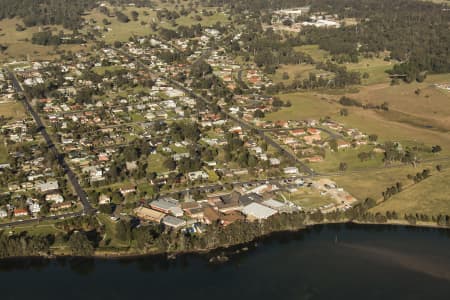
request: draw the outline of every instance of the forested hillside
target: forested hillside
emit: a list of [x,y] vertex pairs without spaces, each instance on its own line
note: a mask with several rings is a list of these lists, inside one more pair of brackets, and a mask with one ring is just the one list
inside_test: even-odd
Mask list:
[[[82,14],[88,10],[98,6],[98,2],[91,0],[2,0],[0,3],[0,20],[7,18],[11,18],[18,17],[23,19],[24,24],[28,27],[38,25],[62,25],[66,28],[73,29],[78,29],[82,22]],[[147,6],[152,4],[149,0],[141,0],[132,2],[138,6]],[[131,1],[118,0],[108,1],[115,5],[120,5],[129,3]]]
[[304,5],[311,5],[312,12],[321,12],[338,15],[340,19],[349,18],[355,18],[359,25],[347,26],[335,29],[314,28],[301,32],[307,43],[314,44],[319,44],[321,48],[335,55],[346,55],[349,61],[361,54],[386,50],[391,52],[391,58],[396,59],[402,62],[394,67],[393,73],[405,75],[407,81],[414,80],[422,70],[437,73],[445,73],[450,72],[450,55],[449,51],[450,39],[450,29],[448,25],[450,21],[450,15],[449,10],[444,9],[445,5],[435,4],[430,2],[407,0],[316,0],[250,0],[246,1],[234,0],[202,0],[206,4],[217,6],[228,5],[236,14],[250,12],[264,16],[270,10],[281,8],[298,7]]

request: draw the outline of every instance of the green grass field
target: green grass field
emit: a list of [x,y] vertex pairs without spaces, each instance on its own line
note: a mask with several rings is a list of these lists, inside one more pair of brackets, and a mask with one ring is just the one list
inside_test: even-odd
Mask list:
[[[35,45],[31,43],[31,40],[33,33],[38,32],[40,28],[37,26],[28,28],[24,31],[16,31],[16,24],[20,24],[23,25],[22,21],[16,18],[11,19],[5,19],[0,21],[0,44],[9,46],[5,52],[0,53],[0,61],[7,61],[11,59],[22,60],[26,60],[28,55],[32,59],[50,59],[57,56],[56,50],[70,50],[74,52],[86,50],[86,46],[80,45],[61,45],[57,47],[51,46],[47,46]],[[63,27],[59,26],[46,26],[56,32],[65,31]]]
[[284,101],[291,101],[292,106],[288,108],[283,108],[276,112],[267,115],[265,119],[274,121],[277,120],[302,120],[310,118],[314,118],[319,119],[326,116],[334,116],[339,114],[340,106],[333,101],[325,101],[321,99],[316,94],[308,92],[298,92],[300,93],[280,94],[279,97]]
[[[292,202],[297,205],[298,205],[307,210],[314,209],[327,204],[336,203],[333,199],[326,197],[322,196],[319,192],[304,188],[300,188],[297,192],[291,193],[283,193],[283,196],[288,200]],[[284,200],[282,196],[280,200]]]
[[395,211],[401,214],[408,213],[414,214],[417,213],[422,213],[430,215],[446,214],[450,214],[450,168],[440,173],[434,171],[431,177],[418,183],[397,195],[394,196],[371,210],[371,211],[384,213],[388,211]]
[[339,166],[341,162],[345,162],[347,165],[347,171],[362,170],[360,169],[383,167],[382,154],[376,154],[374,158],[367,161],[361,162],[357,155],[362,152],[369,152],[373,150],[373,146],[364,146],[354,149],[350,149],[340,150],[337,152],[332,152],[329,150],[327,150],[324,161],[319,163],[309,164],[316,172],[323,173],[333,173],[339,171]]
[[365,79],[363,77],[362,81],[363,85],[370,85],[374,84],[390,82],[388,75],[385,71],[393,67],[392,63],[381,58],[375,58],[371,59],[365,58],[360,58],[360,61],[357,63],[352,63],[344,64],[349,71],[356,71],[361,73],[362,76],[366,71],[369,75],[369,78]]
[[[405,187],[413,182],[406,177],[409,174],[413,175],[427,168],[431,170],[432,174],[436,174],[435,167],[438,163],[442,165],[445,169],[450,167],[450,161],[444,161],[444,162],[426,163],[420,164],[415,168],[409,165],[401,165],[397,167],[377,169],[368,169],[362,172],[353,173],[351,172],[347,172],[339,176],[332,176],[332,179],[340,186],[349,192],[359,200],[363,200],[369,197],[377,200],[382,197],[382,192],[397,182],[402,182]],[[441,196],[446,196],[445,191],[443,191]]]
[[[402,122],[416,122],[418,126],[423,127],[428,125],[444,131],[450,131],[450,92],[438,88],[433,84],[438,83],[446,83],[450,82],[450,74],[436,75],[430,76],[422,83],[414,82],[410,84],[403,83],[392,87],[388,84],[380,84],[361,88],[359,93],[347,95],[364,103],[380,104],[384,102],[388,102],[391,111],[397,111],[397,116],[391,114],[386,116],[390,120],[396,120]],[[417,95],[416,91],[420,91]]]
[[13,102],[9,103],[6,103],[0,104],[0,116],[6,117],[7,118],[11,118],[14,120],[23,120],[26,116],[26,114],[24,108],[22,104],[18,102]]
[[[85,20],[95,20],[97,25],[102,28],[105,27],[110,28],[110,31],[103,33],[105,42],[111,43],[115,41],[120,41],[124,42],[129,40],[132,35],[144,36],[153,33],[149,23],[156,21],[156,12],[149,8],[126,7],[120,10],[129,17],[130,21],[126,23],[119,22],[116,17],[109,17],[101,13],[98,9],[94,9],[85,16]],[[137,21],[133,21],[131,17],[131,11],[138,11],[139,16]],[[112,24],[108,25],[103,25],[103,19],[107,20]],[[145,25],[141,25],[141,21],[148,23]],[[144,12],[149,15],[144,15]]]
[[148,167],[147,171],[150,172],[162,173],[167,172],[167,170],[164,166],[163,164],[166,158],[163,155],[159,154],[153,154],[155,155],[150,155],[148,161]]
[[299,46],[294,48],[296,51],[305,53],[311,56],[314,60],[315,61],[319,62],[320,61],[326,61],[331,56],[328,51],[326,51],[321,49],[320,50],[318,45],[302,45],[304,46]]

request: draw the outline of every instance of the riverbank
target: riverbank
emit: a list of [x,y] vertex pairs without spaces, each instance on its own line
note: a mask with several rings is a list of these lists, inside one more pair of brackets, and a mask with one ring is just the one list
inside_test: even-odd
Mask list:
[[112,251],[97,249],[93,255],[85,256],[76,256],[63,252],[58,254],[58,248],[53,249],[52,253],[41,253],[37,255],[17,256],[12,256],[0,258],[0,260],[39,258],[46,259],[77,258],[90,259],[122,260],[134,259],[153,256],[156,257],[163,257],[167,259],[172,259],[178,256],[191,254],[206,255],[214,253],[234,251],[248,246],[261,240],[269,239],[276,234],[293,233],[320,226],[329,225],[343,225],[347,224],[375,226],[393,226],[419,228],[440,229],[450,230],[450,228],[445,226],[440,226],[433,222],[424,222],[420,221],[415,224],[411,224],[406,220],[389,220],[386,222],[373,222],[353,220],[337,220],[339,221],[308,222],[300,227],[281,230],[276,230],[257,236],[251,240],[243,242],[221,244],[215,247],[199,248],[184,250],[164,251],[159,249],[153,248],[155,250],[141,251],[130,251],[129,247],[127,251]]

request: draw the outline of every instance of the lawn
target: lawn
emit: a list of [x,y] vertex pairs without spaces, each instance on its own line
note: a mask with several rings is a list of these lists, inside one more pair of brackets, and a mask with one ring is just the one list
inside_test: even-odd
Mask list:
[[421,213],[429,215],[450,214],[450,168],[440,173],[434,171],[431,177],[424,180],[397,195],[394,196],[371,210],[374,212],[378,212],[395,211],[402,215],[406,213],[410,214]]
[[128,247],[129,245],[120,241],[116,239],[116,224],[115,222],[111,220],[109,216],[102,214],[98,214],[97,217],[100,223],[104,225],[105,227],[105,234],[104,241],[106,240],[110,240],[110,242],[107,247],[115,247],[119,248],[124,247]]
[[37,224],[18,226],[14,226],[14,228],[10,231],[12,231],[16,233],[25,232],[25,231],[31,235],[42,235],[55,234],[58,232],[62,232],[54,226],[55,221],[44,221],[43,223]]
[[8,161],[8,150],[5,146],[4,143],[4,139],[0,137],[0,164],[5,163]]
[[283,195],[286,199],[303,208],[307,210],[318,208],[318,207],[332,203],[334,204],[335,202],[334,200],[328,197],[323,196],[322,197],[318,191],[314,191],[310,189],[304,188],[300,188],[299,190],[293,193],[283,193]]
[[106,71],[110,71],[111,72],[123,69],[123,67],[118,65],[112,65],[114,66],[109,66],[95,67],[91,70],[99,75],[104,75]]
[[156,153],[158,154],[151,155],[149,156],[148,161],[148,167],[147,172],[155,172],[159,174],[162,173],[167,172],[167,170],[164,166],[164,162],[166,159],[163,155]]
[[4,103],[0,104],[0,116],[2,116],[8,118],[13,118],[13,120],[23,120],[26,116],[26,114],[24,108],[22,104],[18,102],[13,102],[9,103]]
[[382,158],[382,154],[378,154],[372,159],[367,161],[361,162],[357,155],[362,152],[371,152],[374,146],[365,146],[354,149],[348,149],[340,150],[337,152],[332,152],[329,150],[327,150],[324,161],[320,163],[309,164],[316,172],[323,173],[330,173],[339,171],[339,166],[341,162],[345,162],[347,165],[347,171],[351,171],[364,169],[369,168],[379,167],[383,166]]

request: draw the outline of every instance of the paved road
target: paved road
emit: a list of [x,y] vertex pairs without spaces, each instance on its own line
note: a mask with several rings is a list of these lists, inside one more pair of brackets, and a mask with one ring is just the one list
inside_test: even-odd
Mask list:
[[67,176],[84,208],[84,212],[87,214],[91,214],[95,212],[95,209],[91,205],[88,200],[87,196],[85,192],[81,186],[76,176],[69,166],[66,162],[63,155],[58,151],[55,145],[47,131],[40,117],[36,111],[35,111],[30,102],[30,98],[24,91],[15,74],[11,71],[9,71],[9,75],[15,89],[17,93],[25,95],[23,96],[22,101],[27,111],[31,114],[35,121],[39,130],[44,138],[47,144],[49,150],[53,152],[58,162],[64,171]]

